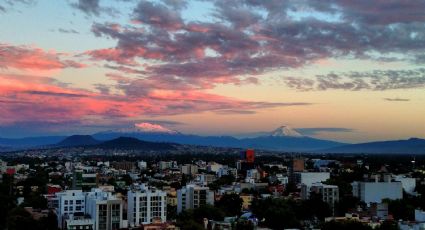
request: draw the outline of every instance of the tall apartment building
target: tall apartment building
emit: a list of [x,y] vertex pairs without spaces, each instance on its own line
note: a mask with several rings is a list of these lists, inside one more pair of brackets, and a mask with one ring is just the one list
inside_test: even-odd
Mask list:
[[99,189],[93,189],[92,192],[86,193],[86,214],[89,214],[92,220],[94,220],[94,230],[115,230],[119,229],[123,227],[123,201],[114,196],[109,192],[104,192]]
[[58,221],[58,227],[62,229],[70,228],[80,226],[80,224],[84,225],[88,224],[93,226],[93,230],[113,230],[123,228],[123,220],[122,216],[123,212],[123,201],[114,196],[108,192],[104,192],[99,189],[94,189],[90,192],[83,192],[80,190],[70,190],[58,193],[56,193],[56,197],[58,205],[57,211]]
[[84,215],[85,213],[85,193],[84,193],[80,190],[67,190],[67,191],[56,193],[56,198],[52,198],[58,201],[55,202],[58,204],[57,212],[58,222],[58,227],[60,228],[64,228],[66,223],[66,220],[75,215]]
[[212,205],[214,204],[214,192],[208,189],[210,188],[206,187],[202,187],[197,185],[189,184],[191,185],[186,185],[186,186],[177,191],[177,213],[179,213],[185,210],[197,208],[203,205],[209,204]]
[[160,190],[154,189],[150,189],[143,184],[138,187],[133,189],[128,192],[128,207],[127,216],[128,222],[130,227],[135,227],[156,222],[159,220],[162,222],[166,222],[166,218],[167,196],[166,192]]
[[324,202],[328,203],[332,210],[333,214],[335,214],[335,205],[339,200],[339,190],[338,186],[334,185],[329,185],[321,183],[313,183],[312,185],[308,186],[309,185],[302,184],[301,191],[301,198],[305,200],[309,199],[310,198],[312,193],[313,193],[320,196],[323,201]]
[[339,190],[338,186],[334,185],[329,185],[321,183],[315,183],[310,186],[303,184],[301,188],[301,198],[305,200],[310,198],[311,193],[315,193],[321,196],[322,200],[332,206],[337,202],[339,201]]
[[186,164],[181,166],[181,173],[187,175],[194,175],[198,173],[198,166],[196,165],[190,164]]

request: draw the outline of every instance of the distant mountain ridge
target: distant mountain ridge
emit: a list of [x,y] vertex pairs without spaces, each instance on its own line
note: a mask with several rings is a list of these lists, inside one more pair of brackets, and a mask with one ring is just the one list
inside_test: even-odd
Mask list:
[[75,135],[68,137],[55,145],[55,146],[60,147],[65,147],[84,146],[100,144],[101,142],[101,141],[94,139],[92,136],[88,135]]
[[345,145],[327,149],[322,150],[323,152],[334,153],[380,153],[403,154],[425,154],[425,139],[415,138],[411,138],[406,140],[383,141],[355,144]]
[[157,150],[155,151],[164,150],[172,150],[176,149],[176,144],[166,143],[151,142],[139,140],[139,139],[127,137],[120,137],[115,139],[107,141],[101,143],[96,145],[92,145],[92,147],[98,148],[109,149],[124,149],[129,150],[127,149],[148,150]]
[[284,125],[270,132],[260,132],[257,136],[241,138],[237,138],[230,136],[204,136],[185,134],[167,128],[157,124],[144,123],[140,123],[131,128],[113,130],[101,132],[91,135],[76,135],[68,137],[57,136],[49,137],[41,137],[14,139],[0,138],[0,143],[1,149],[8,151],[26,148],[41,147],[55,147],[91,146],[102,148],[120,148],[162,149],[172,149],[180,144],[204,146],[238,148],[250,148],[290,152],[340,153],[400,153],[425,154],[425,139],[413,138],[407,140],[385,141],[355,144],[349,144],[315,138],[302,135],[294,129],[286,125]]
[[12,148],[24,148],[40,146],[44,146],[53,145],[67,138],[66,136],[43,136],[41,137],[35,137],[15,138],[0,138],[0,145],[5,147]]
[[344,143],[313,138],[304,136],[288,126],[282,126],[270,132],[264,132],[261,136],[250,138],[243,138],[239,139],[231,136],[203,136],[184,134],[176,131],[172,132],[163,132],[158,130],[168,130],[165,128],[160,128],[154,132],[146,132],[136,129],[135,132],[133,128],[130,132],[123,132],[122,130],[118,130],[106,132],[102,132],[94,134],[93,137],[99,140],[108,140],[122,136],[136,138],[141,140],[157,142],[167,142],[183,144],[221,147],[244,148],[255,148],[268,150],[301,152],[312,151],[325,148],[329,148],[344,145]]

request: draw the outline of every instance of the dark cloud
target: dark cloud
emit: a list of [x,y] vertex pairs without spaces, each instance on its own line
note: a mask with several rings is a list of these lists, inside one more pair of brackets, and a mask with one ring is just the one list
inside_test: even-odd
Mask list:
[[174,8],[174,9],[170,8],[163,4],[159,3],[154,3],[147,1],[140,1],[136,8],[134,10],[134,20],[146,24],[164,29],[175,30],[182,28],[183,24],[183,21],[179,13],[175,11],[175,6],[180,6],[174,1],[168,1]]
[[77,1],[79,2],[70,4],[77,9],[81,10],[83,12],[88,15],[93,15],[97,16],[100,14],[101,10],[101,8],[99,2],[101,1],[97,0],[79,0]]
[[149,123],[163,125],[178,126],[182,125],[186,125],[186,123],[177,121],[168,120],[164,120],[148,119],[144,119],[137,122],[140,123],[145,122]]
[[215,113],[220,114],[226,115],[233,114],[244,114],[242,115],[256,114],[256,111],[248,110],[240,110],[234,109],[231,109],[227,110],[221,110],[215,111]]
[[292,77],[285,77],[284,80],[288,87],[303,91],[307,91],[318,90],[318,91],[336,89],[356,91],[361,90],[371,90],[380,91],[398,89],[420,88],[425,87],[425,69],[419,68],[420,69],[408,70],[377,70],[369,72],[351,72],[336,74],[338,73],[330,73],[326,75],[316,75],[315,79],[300,78]]
[[385,101],[398,102],[406,102],[410,101],[410,99],[404,98],[384,98]]
[[59,28],[57,31],[61,33],[74,34],[79,34],[79,32],[73,29],[69,29]]
[[295,130],[301,133],[301,134],[309,136],[310,135],[316,135],[320,133],[327,132],[354,132],[355,130],[349,128],[345,128],[327,127],[320,127],[318,128],[298,128]]
[[14,9],[17,4],[26,5],[28,6],[33,5],[38,1],[34,0],[3,0],[0,5],[0,13],[5,13],[10,9]]
[[31,90],[33,91],[23,91],[22,93],[34,95],[48,96],[57,97],[68,97],[72,98],[79,97],[88,97],[88,95],[82,94],[71,93],[57,92],[41,91],[37,91]]
[[110,95],[110,86],[103,84],[96,84],[94,85],[97,90],[102,94],[108,95],[109,93]]

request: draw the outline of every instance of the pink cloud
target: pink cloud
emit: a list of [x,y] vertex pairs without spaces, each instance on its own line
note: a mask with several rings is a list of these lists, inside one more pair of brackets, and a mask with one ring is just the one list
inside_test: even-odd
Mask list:
[[0,44],[0,68],[11,68],[33,70],[47,70],[69,68],[82,68],[87,65],[71,60],[61,60],[59,52],[51,51],[47,52],[39,48],[30,47],[26,46],[16,46],[5,44]]

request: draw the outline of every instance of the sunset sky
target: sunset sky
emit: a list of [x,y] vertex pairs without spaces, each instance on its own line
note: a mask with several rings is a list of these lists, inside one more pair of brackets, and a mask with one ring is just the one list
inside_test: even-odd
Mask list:
[[124,0],[0,0],[0,137],[22,137],[40,135],[88,134],[111,129],[129,127],[141,122],[156,123],[186,133],[206,135],[232,135],[272,130],[283,124],[296,128],[311,136],[354,143],[358,142],[416,137],[425,138],[425,1],[411,0],[236,0],[198,1],[166,0],[160,1]]

